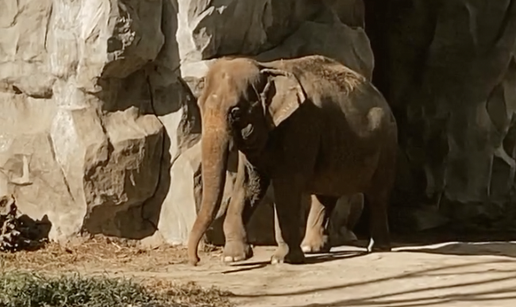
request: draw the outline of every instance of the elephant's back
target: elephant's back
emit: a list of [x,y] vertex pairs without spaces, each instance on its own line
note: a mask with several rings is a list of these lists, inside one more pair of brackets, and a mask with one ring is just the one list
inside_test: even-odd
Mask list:
[[337,95],[335,96],[347,95],[367,85],[368,81],[364,76],[335,60],[319,55],[312,55],[282,62],[283,66],[296,75],[310,98],[318,98],[317,101],[324,100],[318,97]]
[[308,99],[316,106],[321,109],[327,118],[327,124],[332,125],[337,122],[339,126],[338,129],[347,129],[349,133],[354,133],[359,137],[372,136],[376,134],[381,135],[388,130],[396,130],[396,123],[392,111],[384,97],[375,86],[363,76],[342,64],[334,60],[321,56],[307,56],[290,63],[288,69],[296,75],[305,91]]
[[275,65],[294,74],[298,79],[302,86],[310,103],[319,109],[322,116],[326,131],[344,132],[348,138],[352,136],[358,139],[385,139],[385,142],[390,142],[393,134],[395,139],[397,131],[396,122],[387,101],[378,89],[368,80],[364,76],[339,62],[328,57],[317,55],[312,55],[293,59],[277,61]]
[[365,114],[373,107],[388,107],[383,96],[364,76],[339,62],[335,60],[319,55],[313,55],[290,60],[283,61],[282,66],[287,70],[293,73],[299,80],[306,93],[306,96],[315,104],[320,107],[339,107],[346,111],[346,108],[362,109]]

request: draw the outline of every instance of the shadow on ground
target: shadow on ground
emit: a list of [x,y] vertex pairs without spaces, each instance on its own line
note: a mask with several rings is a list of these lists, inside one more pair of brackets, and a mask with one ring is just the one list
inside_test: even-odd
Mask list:
[[[409,252],[426,253],[448,255],[473,256],[503,256],[516,258],[516,241],[480,241],[470,240],[461,241],[454,240],[452,241],[438,241],[434,243],[418,242],[413,243],[401,242],[393,242],[393,252]],[[366,249],[367,245],[367,241],[359,241],[355,246]]]
[[[393,243],[393,252],[426,253],[433,254],[467,256],[500,256],[516,258],[516,241],[508,241],[504,242],[447,242],[427,245],[415,244],[409,244],[404,242],[398,243]],[[363,250],[341,250],[342,246],[338,250],[320,254],[307,255],[304,265],[323,263],[363,256],[368,254],[366,250],[368,242],[363,239],[353,244],[354,247],[363,248]],[[270,260],[256,261],[249,261],[233,263],[228,266],[232,267],[222,273],[226,274],[236,273],[264,268],[270,264]]]
[[[367,245],[367,241],[361,239],[353,248],[345,247],[334,248],[338,251],[325,254],[307,256],[306,270],[324,270],[328,272],[321,275],[314,274],[313,281],[301,279],[303,275],[292,275],[295,281],[285,289],[268,287],[266,291],[258,291],[247,294],[236,295],[236,299],[252,302],[258,299],[264,303],[278,301],[278,306],[297,307],[347,306],[402,307],[449,306],[494,306],[499,307],[514,306],[516,302],[516,258],[516,241],[500,241],[478,242],[477,238],[469,237],[470,241],[462,241],[442,242],[439,237],[426,238],[422,236],[417,241],[396,239],[392,253],[382,253],[370,259],[359,259],[367,254],[363,248]],[[232,264],[233,270],[228,270],[223,274],[228,274],[264,268],[269,265],[267,261]],[[347,282],[330,271],[344,269],[343,274],[354,274]],[[335,266],[323,264],[336,260],[344,260]],[[433,244],[424,244],[428,242],[438,242]],[[449,256],[467,256],[465,258]],[[349,265],[342,264],[349,260]],[[281,278],[282,282],[289,280]],[[364,275],[365,270],[370,273]],[[370,265],[371,269],[365,269]]]
[[[452,255],[503,256],[516,258],[516,232],[495,232],[473,233],[456,232],[447,229],[438,230],[422,232],[418,232],[411,234],[399,234],[393,235],[392,241],[393,251],[400,251]],[[362,248],[366,248],[369,242],[363,234],[360,234],[360,240],[352,245]]]
[[[464,302],[474,304],[473,306],[483,305],[493,301],[499,302],[512,300],[516,300],[516,283],[510,281],[516,280],[516,266],[512,265],[512,269],[505,268],[507,264],[514,264],[513,260],[486,260],[452,265],[445,265],[435,268],[424,269],[375,279],[368,279],[363,281],[346,283],[328,287],[313,287],[307,290],[292,291],[270,294],[236,295],[240,298],[252,298],[281,297],[292,298],[296,296],[315,294],[324,296],[326,292],[338,290],[355,293],[368,293],[360,290],[361,287],[368,287],[381,288],[388,283],[407,283],[413,285],[410,289],[400,291],[398,287],[385,287],[383,291],[369,291],[375,295],[363,295],[357,294],[350,298],[327,303],[292,305],[293,307],[352,306],[400,306],[407,307],[443,305],[455,306],[456,302]],[[500,269],[492,270],[488,278],[478,278],[487,271],[476,266],[493,265]],[[432,278],[442,280],[438,285],[426,286],[424,281]],[[450,276],[458,277],[463,282],[450,282],[446,279]],[[461,276],[477,276],[474,280]],[[508,281],[508,285],[497,285]],[[447,290],[446,294],[438,293]],[[343,293],[343,296],[350,296]]]
[[394,251],[400,251],[437,254],[450,255],[473,256],[478,256],[482,255],[487,256],[503,256],[516,258],[516,242],[450,242],[432,245],[422,246],[407,246],[395,248]]
[[[295,266],[300,266],[310,264],[314,264],[328,262],[345,259],[353,258],[362,256],[368,253],[364,251],[335,251],[337,252],[332,252],[321,254],[307,255],[304,264],[297,265]],[[229,264],[230,266],[237,269],[231,269],[221,272],[224,274],[238,273],[248,271],[264,268],[267,266],[271,265],[269,260],[265,260],[263,261],[249,261],[238,263]]]

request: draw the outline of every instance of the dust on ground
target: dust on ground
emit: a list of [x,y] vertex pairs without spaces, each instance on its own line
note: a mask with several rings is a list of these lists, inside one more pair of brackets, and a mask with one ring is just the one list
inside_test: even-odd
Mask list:
[[395,248],[393,252],[366,254],[364,248],[349,246],[334,248],[331,253],[309,256],[305,265],[269,265],[268,260],[274,247],[255,247],[255,257],[247,261],[232,265],[225,265],[220,262],[221,249],[208,247],[201,252],[201,263],[196,267],[188,266],[186,259],[186,249],[181,247],[165,247],[154,249],[141,248],[137,243],[100,237],[93,237],[65,247],[49,243],[46,248],[31,252],[24,251],[10,254],[0,254],[0,270],[21,269],[58,274],[69,272],[79,272],[83,274],[106,274],[110,276],[123,276],[157,284],[194,282],[198,285],[208,287],[215,286],[233,293],[231,300],[238,306],[286,306],[290,307],[341,306],[512,306],[516,303],[516,241],[467,243],[455,242],[418,246],[411,245]]

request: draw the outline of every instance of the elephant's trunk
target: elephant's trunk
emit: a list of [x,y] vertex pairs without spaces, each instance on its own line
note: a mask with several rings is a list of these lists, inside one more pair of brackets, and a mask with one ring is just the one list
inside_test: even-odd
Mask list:
[[214,219],[217,212],[221,205],[226,177],[226,170],[228,162],[229,144],[229,133],[227,128],[227,124],[224,119],[215,122],[211,116],[209,120],[203,120],[203,134],[201,142],[202,160],[202,197],[200,210],[190,233],[188,244],[188,254],[190,265],[195,265],[199,262],[198,251],[198,246],[202,237]]

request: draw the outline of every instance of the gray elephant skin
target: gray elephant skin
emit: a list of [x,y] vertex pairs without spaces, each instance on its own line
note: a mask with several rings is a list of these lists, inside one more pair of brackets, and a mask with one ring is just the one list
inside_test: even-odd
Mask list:
[[[269,186],[273,187],[275,202],[275,235],[278,246],[271,258],[271,263],[304,263],[303,249],[315,251],[325,247],[328,237],[325,230],[328,219],[339,197],[363,192],[365,205],[370,207],[369,225],[373,251],[391,251],[387,211],[390,194],[395,178],[397,142],[397,125],[390,108],[383,96],[366,78],[333,59],[317,55],[289,59],[263,62],[239,57],[217,59],[206,74],[204,88],[198,102],[202,118],[202,197],[200,210],[190,233],[188,244],[189,264],[198,265],[198,244],[221,206],[229,156],[238,154],[238,171],[223,225],[225,238],[224,257],[225,261],[237,261],[249,258],[253,252],[247,243],[245,225]],[[308,222],[309,228],[303,241],[300,229],[301,200],[303,194],[310,194],[312,201]]]

